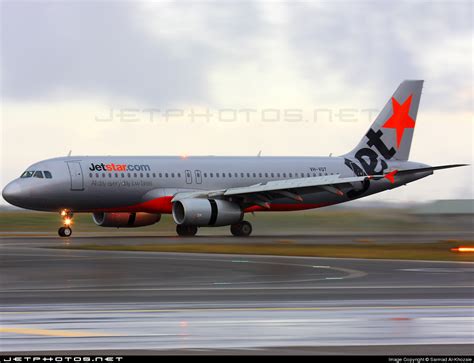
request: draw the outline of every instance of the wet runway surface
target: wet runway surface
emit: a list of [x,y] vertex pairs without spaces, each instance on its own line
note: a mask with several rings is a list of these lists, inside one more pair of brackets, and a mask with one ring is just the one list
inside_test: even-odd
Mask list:
[[[345,346],[349,353],[359,346],[370,346],[362,353],[379,352],[382,346],[400,347],[400,352],[408,346],[423,349],[419,354],[442,350],[442,354],[473,354],[474,332],[474,263],[464,263],[284,257],[64,250],[52,248],[65,243],[57,238],[22,238],[0,238],[0,352],[36,351],[123,350],[127,351],[188,352],[198,349],[210,352],[228,350],[269,352],[281,350],[293,351],[300,349],[306,353],[331,352],[323,347]],[[104,243],[103,239],[97,238],[97,243]]]
[[[294,242],[301,244],[357,244],[361,242],[392,243],[429,243],[449,240],[470,241],[474,240],[474,231],[443,231],[429,232],[425,231],[397,232],[326,232],[290,234],[276,230],[271,235],[259,234],[257,230],[251,237],[231,237],[226,227],[198,231],[198,235],[192,239],[200,243],[227,243],[231,244],[238,243],[263,243]],[[131,244],[160,243],[166,244],[184,241],[177,236],[164,232],[157,231],[144,233],[134,232],[123,233],[117,236],[102,232],[74,232],[72,239],[74,243],[85,244],[103,243],[124,244]],[[57,236],[55,231],[49,232],[0,232],[0,239],[3,244],[13,244],[17,246],[23,244],[29,245],[54,241],[58,244]]]

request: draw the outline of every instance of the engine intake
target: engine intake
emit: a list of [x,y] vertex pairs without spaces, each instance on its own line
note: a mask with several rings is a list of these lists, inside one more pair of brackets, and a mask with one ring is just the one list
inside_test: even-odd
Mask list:
[[191,198],[173,202],[172,215],[175,222],[179,225],[212,226],[221,226],[234,224],[241,221],[243,217],[243,213],[239,205],[224,200],[212,199]]
[[154,224],[160,221],[162,215],[158,214],[153,214],[141,212],[137,213],[108,213],[101,212],[97,213],[93,213],[93,220],[96,225],[103,227],[118,227],[127,228],[140,227]]

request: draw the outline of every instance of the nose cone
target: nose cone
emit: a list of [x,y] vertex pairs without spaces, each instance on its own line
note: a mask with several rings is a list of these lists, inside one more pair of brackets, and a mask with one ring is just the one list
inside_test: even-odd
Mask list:
[[20,204],[22,200],[26,197],[26,194],[18,181],[12,181],[3,189],[2,194],[3,198],[8,202],[11,204],[16,205]]

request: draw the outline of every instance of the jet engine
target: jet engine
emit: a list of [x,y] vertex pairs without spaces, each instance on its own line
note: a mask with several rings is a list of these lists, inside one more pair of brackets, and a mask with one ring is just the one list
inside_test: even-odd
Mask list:
[[93,213],[93,220],[96,225],[103,227],[112,227],[123,228],[140,227],[154,224],[160,221],[161,217],[161,214],[153,214],[141,212],[137,213],[108,213],[101,212],[97,213]]
[[191,198],[174,202],[172,208],[172,215],[175,222],[179,225],[210,226],[220,226],[236,224],[242,220],[243,216],[243,212],[238,204],[223,200],[215,199]]

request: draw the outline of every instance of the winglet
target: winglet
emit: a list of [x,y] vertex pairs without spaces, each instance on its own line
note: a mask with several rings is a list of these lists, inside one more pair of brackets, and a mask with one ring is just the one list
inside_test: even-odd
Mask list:
[[398,170],[394,170],[389,173],[387,173],[384,177],[389,180],[392,184],[395,182],[394,177],[398,172]]

